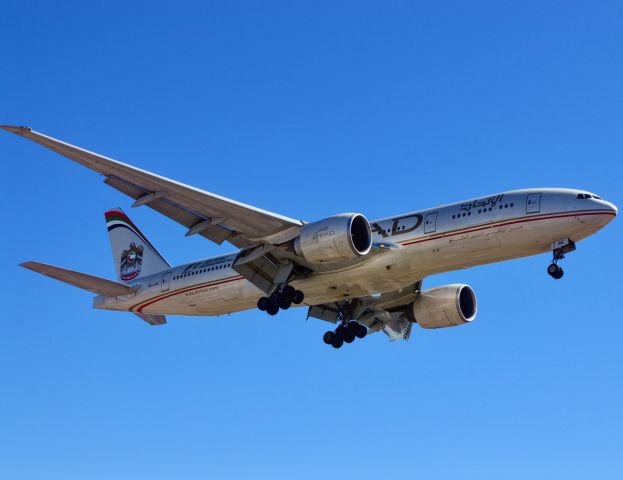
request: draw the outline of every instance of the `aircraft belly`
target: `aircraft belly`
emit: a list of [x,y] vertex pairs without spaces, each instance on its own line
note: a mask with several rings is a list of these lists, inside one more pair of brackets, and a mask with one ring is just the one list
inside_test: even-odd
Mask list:
[[145,306],[139,306],[141,312],[151,313],[208,316],[229,314],[254,307],[261,292],[254,286],[242,278],[233,282],[229,282],[227,289],[222,289],[220,285],[204,286],[193,289],[181,288],[178,294],[173,290],[165,298],[159,299],[157,295],[152,303],[146,302]]
[[314,304],[325,303],[348,298],[367,296],[376,293],[395,290],[404,286],[406,279],[413,277],[407,266],[400,263],[400,259],[395,250],[390,250],[372,258],[367,262],[354,268],[337,272],[317,274],[312,275],[304,280],[292,282],[292,285],[305,293],[305,303]]

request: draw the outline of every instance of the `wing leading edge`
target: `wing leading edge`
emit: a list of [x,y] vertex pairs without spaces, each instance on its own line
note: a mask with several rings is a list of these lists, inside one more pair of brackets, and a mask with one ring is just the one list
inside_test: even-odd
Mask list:
[[226,240],[240,248],[246,248],[260,244],[263,239],[287,230],[302,226],[303,222],[250,206],[155,174],[117,161],[39,133],[27,127],[7,126],[0,126],[3,129],[33,141],[105,176],[105,183],[135,199],[134,206],[146,205],[188,228],[187,235],[199,234],[218,244]]

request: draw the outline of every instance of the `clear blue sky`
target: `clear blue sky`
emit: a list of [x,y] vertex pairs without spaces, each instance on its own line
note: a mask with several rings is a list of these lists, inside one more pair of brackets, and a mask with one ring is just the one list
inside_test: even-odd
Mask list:
[[[623,478],[623,316],[621,312],[621,218],[585,242],[563,263],[567,274],[559,283],[546,276],[549,255],[450,273],[425,280],[428,286],[459,282],[471,284],[479,296],[479,318],[469,326],[437,331],[414,330],[411,341],[390,343],[380,334],[335,351],[320,341],[327,324],[306,319],[304,310],[291,309],[272,319],[256,310],[221,318],[171,317],[167,326],[152,329],[131,315],[91,310],[91,295],[16,267],[20,261],[34,259],[112,278],[113,268],[102,212],[113,206],[129,208],[130,200],[103,184],[96,174],[22,139],[0,131],[3,209],[0,344],[0,479],[168,479],[172,478],[337,479],[480,479]],[[620,2],[444,2],[434,6],[413,2],[177,2],[72,2],[4,1],[0,11],[0,123],[24,124],[75,144],[259,207],[309,221],[345,211],[359,211],[373,218],[514,188],[563,185],[589,189],[622,206],[623,110],[623,9]],[[179,263],[227,251],[200,238],[183,238],[184,228],[143,207],[129,213],[171,262]]]

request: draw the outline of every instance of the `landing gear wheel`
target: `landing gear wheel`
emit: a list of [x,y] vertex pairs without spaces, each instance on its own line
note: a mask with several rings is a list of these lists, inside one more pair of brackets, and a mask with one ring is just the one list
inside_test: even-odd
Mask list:
[[563,268],[558,265],[553,263],[548,266],[547,271],[548,274],[555,279],[559,279],[563,277],[564,273]]
[[356,331],[358,323],[354,321],[350,321],[346,326],[346,328],[348,331],[352,331],[354,334]]
[[355,339],[355,334],[353,330],[351,329],[346,329],[343,335],[343,338],[344,342],[351,344]]
[[295,295],[296,291],[293,286],[287,285],[286,285],[281,293],[282,297],[288,301],[292,301]]
[[334,348],[338,349],[342,346],[344,342],[342,338],[336,335],[334,335],[331,344]]
[[258,300],[257,304],[257,308],[261,311],[266,311],[268,306],[270,302],[268,298],[266,297],[262,297]]
[[334,332],[330,331],[327,331],[323,336],[323,340],[325,344],[332,344],[332,343],[334,339]]
[[345,328],[343,336],[344,336],[344,341],[347,343],[351,343],[355,340],[358,329],[359,324],[354,321],[350,321]]
[[292,303],[296,304],[297,305],[303,302],[304,298],[304,293],[299,290],[295,290],[295,292],[292,299]]
[[337,327],[335,331],[335,336],[341,339],[343,339],[346,332],[346,327],[345,327],[342,325],[341,325]]
[[279,310],[279,305],[270,301],[266,309],[266,311],[269,315],[273,316],[277,314]]
[[279,307],[284,310],[285,310],[289,309],[292,303],[291,301],[287,299],[282,297],[279,303]]
[[367,328],[364,326],[360,324],[358,324],[355,334],[357,338],[362,339],[367,335]]
[[276,290],[269,296],[270,302],[278,305],[282,297],[280,292]]

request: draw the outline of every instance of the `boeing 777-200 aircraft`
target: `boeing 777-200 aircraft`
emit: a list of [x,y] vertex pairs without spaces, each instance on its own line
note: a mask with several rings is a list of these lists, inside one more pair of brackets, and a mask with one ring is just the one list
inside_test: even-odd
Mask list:
[[423,279],[429,275],[551,251],[554,257],[546,272],[557,280],[564,275],[558,261],[575,249],[576,243],[601,229],[617,215],[617,207],[594,194],[576,189],[542,188],[509,191],[424,210],[368,221],[361,213],[346,213],[311,222],[300,221],[246,205],[116,161],[22,127],[2,126],[5,130],[27,138],[103,175],[105,183],[135,199],[132,207],[147,206],[188,228],[186,235],[199,235],[218,244],[228,241],[239,251],[175,267],[171,266],[121,209],[113,209],[105,213],[117,275],[117,282],[37,262],[24,262],[24,267],[97,294],[94,300],[94,308],[132,312],[152,326],[166,323],[165,315],[220,315],[255,308],[273,315],[294,305],[307,305],[307,316],[338,324],[336,329],[324,333],[323,341],[336,348],[381,329],[392,339],[408,339],[414,322],[423,328],[444,328],[472,322],[477,313],[476,295],[469,285],[455,284],[422,290]]

